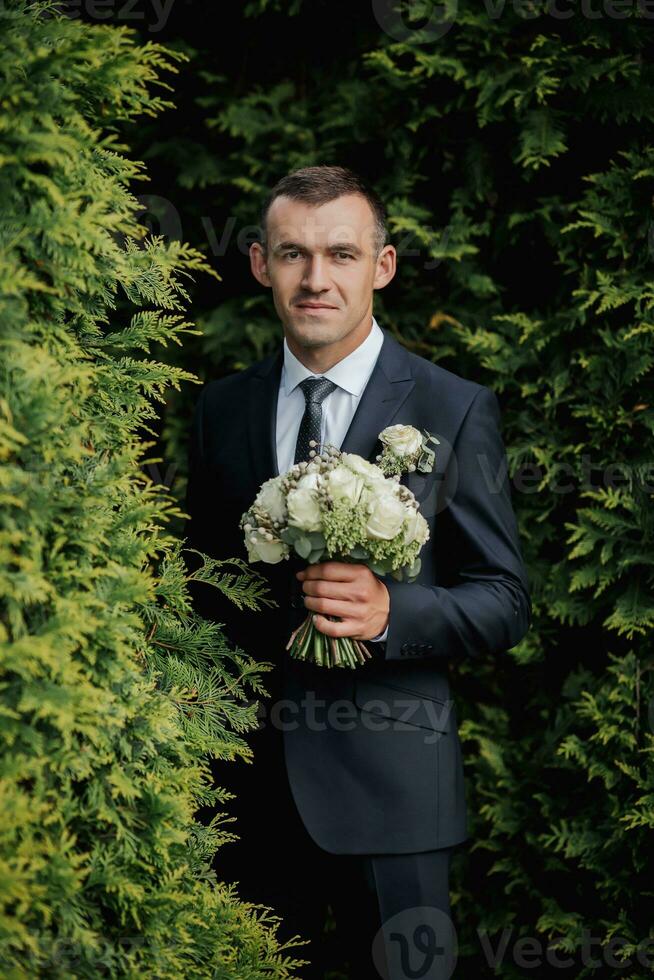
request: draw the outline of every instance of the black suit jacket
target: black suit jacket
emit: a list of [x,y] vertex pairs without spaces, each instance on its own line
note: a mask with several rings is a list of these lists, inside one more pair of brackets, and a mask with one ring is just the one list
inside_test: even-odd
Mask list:
[[[433,472],[405,474],[401,481],[412,489],[429,524],[431,537],[421,554],[422,566],[418,579],[410,584],[384,577],[390,596],[389,632],[385,644],[368,643],[373,657],[359,668],[322,668],[290,659],[284,648],[291,630],[305,617],[301,588],[293,573],[305,564],[298,559],[254,567],[265,576],[278,607],[257,613],[241,612],[206,585],[193,591],[198,612],[224,625],[228,637],[258,659],[275,663],[273,673],[264,677],[273,696],[253,749],[260,754],[262,778],[286,778],[271,760],[282,757],[293,796],[305,826],[319,846],[333,853],[408,853],[453,845],[467,838],[462,756],[447,668],[454,658],[492,658],[518,643],[529,627],[531,612],[527,577],[520,551],[507,474],[497,398],[490,389],[463,378],[405,350],[385,329],[383,346],[341,448],[372,461],[381,449],[377,434],[385,427],[399,422],[430,431],[439,439]],[[218,558],[247,557],[238,520],[252,502],[262,481],[276,474],[276,403],[284,357],[281,349],[245,370],[206,384],[199,397],[190,433],[187,544]],[[278,745],[278,757],[264,746]]]

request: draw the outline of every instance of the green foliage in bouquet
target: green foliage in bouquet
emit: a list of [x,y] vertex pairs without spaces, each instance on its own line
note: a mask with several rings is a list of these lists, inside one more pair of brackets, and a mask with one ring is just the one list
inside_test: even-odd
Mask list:
[[[532,589],[535,624],[521,644],[496,662],[452,665],[467,768],[472,851],[455,860],[453,903],[459,934],[461,976],[525,976],[512,951],[520,936],[555,945],[577,978],[598,972],[581,960],[584,931],[597,938],[593,955],[619,936],[627,942],[616,954],[633,960],[620,974],[630,978],[649,972],[636,958],[636,947],[651,934],[654,914],[649,869],[654,823],[653,713],[654,523],[652,504],[654,232],[654,53],[651,22],[632,3],[626,16],[612,16],[608,4],[432,2],[358,5],[339,0],[298,3],[260,0],[235,19],[219,61],[192,18],[170,26],[194,50],[194,73],[187,75],[178,119],[183,138],[142,136],[163,162],[156,190],[176,204],[189,239],[219,255],[225,286],[200,296],[203,333],[187,366],[211,377],[249,365],[278,345],[281,329],[267,292],[253,284],[237,234],[255,224],[263,194],[287,171],[310,164],[345,164],[368,176],[389,205],[392,240],[399,252],[398,276],[375,296],[375,316],[409,349],[494,389],[500,397],[513,493]],[[493,973],[486,953],[506,936],[508,944]],[[562,976],[542,958],[538,976]],[[168,417],[167,445],[175,446],[175,420]],[[224,230],[233,230],[225,250],[218,247]]]
[[[193,615],[180,543],[164,528],[179,511],[171,496],[142,472],[152,422],[167,390],[194,375],[148,356],[153,344],[179,343],[191,328],[184,318],[189,277],[208,266],[190,246],[143,238],[129,184],[144,173],[116,140],[116,126],[167,104],[151,91],[161,71],[175,68],[170,55],[155,45],[139,46],[125,30],[88,26],[57,14],[55,5],[15,3],[0,8],[0,101],[5,115],[0,127],[0,344],[3,368],[0,386],[0,482],[2,489],[0,607],[0,974],[4,978],[239,978],[289,978],[298,964],[276,940],[276,922],[263,908],[240,903],[234,888],[217,882],[210,862],[219,845],[233,840],[222,811],[205,827],[193,817],[200,804],[221,808],[230,795],[213,786],[207,760],[250,756],[243,734],[256,726],[256,703],[247,704],[249,691],[263,692],[259,665],[227,644],[218,626]],[[258,608],[260,584],[243,568],[206,562],[194,573],[249,609]]]
[[[386,476],[382,468],[353,453],[341,452],[337,447],[328,445],[319,454],[315,449],[312,460],[297,463],[286,472],[264,482],[251,508],[240,517],[249,559],[274,564],[289,558],[291,551],[311,564],[326,560],[364,564],[379,576],[390,574],[397,580],[411,581],[421,571],[419,553],[429,537],[429,527],[411,490],[399,482],[399,477]],[[354,668],[371,656],[364,642],[348,637],[327,637],[314,627],[312,614],[308,614],[304,624],[292,634],[287,647],[292,657],[303,660],[312,660],[322,666],[346,666]],[[421,452],[422,438],[418,430],[410,429]]]

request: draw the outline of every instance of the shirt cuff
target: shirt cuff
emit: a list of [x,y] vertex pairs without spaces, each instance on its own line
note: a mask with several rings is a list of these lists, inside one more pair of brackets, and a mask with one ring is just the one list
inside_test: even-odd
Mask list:
[[377,636],[371,638],[371,642],[382,642],[386,640],[388,633],[389,627],[388,624],[383,632]]

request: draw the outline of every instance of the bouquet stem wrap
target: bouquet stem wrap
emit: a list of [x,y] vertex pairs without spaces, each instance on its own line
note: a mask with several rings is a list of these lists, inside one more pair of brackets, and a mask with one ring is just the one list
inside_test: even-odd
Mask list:
[[[309,613],[301,625],[294,630],[287,644],[286,649],[294,659],[313,662],[321,666],[329,667],[344,666],[354,668],[371,658],[371,653],[363,642],[347,637],[329,637],[316,628],[313,621],[313,614]],[[326,616],[333,621],[339,621],[338,617]]]

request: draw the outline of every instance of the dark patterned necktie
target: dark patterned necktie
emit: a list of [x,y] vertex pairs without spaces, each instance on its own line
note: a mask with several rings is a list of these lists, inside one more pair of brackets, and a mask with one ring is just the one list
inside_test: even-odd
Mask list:
[[[310,451],[319,452],[321,439],[322,401],[338,386],[329,380],[322,378],[307,378],[298,385],[302,388],[305,397],[306,405],[301,422],[296,445],[294,463],[311,460]],[[316,446],[309,446],[311,440],[316,441]]]

